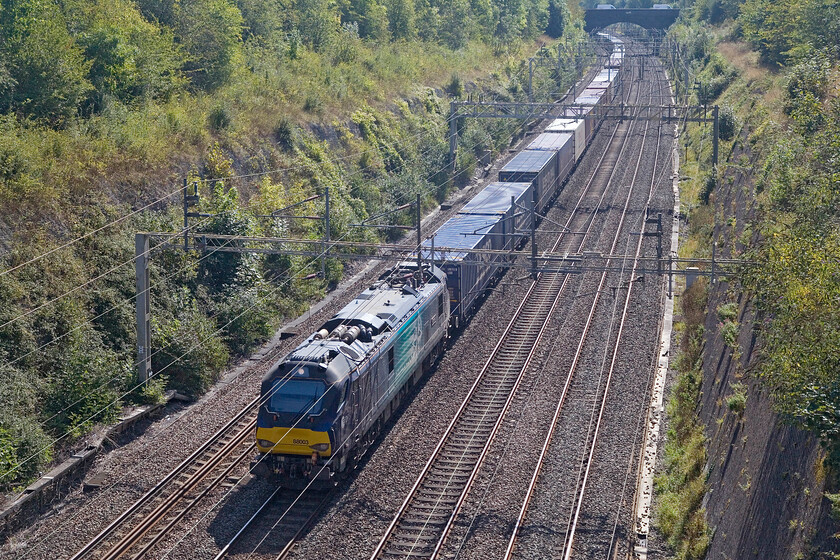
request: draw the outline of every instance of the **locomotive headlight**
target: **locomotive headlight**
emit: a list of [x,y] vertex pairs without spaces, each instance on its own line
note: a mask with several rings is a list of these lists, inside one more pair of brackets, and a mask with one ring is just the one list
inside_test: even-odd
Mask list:
[[324,452],[328,450],[329,448],[329,444],[327,443],[317,443],[319,444],[310,445],[309,447],[314,450],[320,452]]
[[268,448],[273,448],[275,444],[276,443],[267,440],[259,439],[258,438],[257,442],[261,447]]

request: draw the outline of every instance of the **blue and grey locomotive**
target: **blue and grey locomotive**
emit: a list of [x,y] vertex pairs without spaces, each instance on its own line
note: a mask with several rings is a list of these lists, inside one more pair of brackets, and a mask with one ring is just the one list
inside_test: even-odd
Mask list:
[[328,481],[352,467],[364,454],[407,391],[442,353],[447,334],[449,307],[444,274],[439,268],[423,265],[419,279],[416,265],[405,264],[385,274],[288,355],[272,366],[262,381],[256,432],[258,454],[251,469],[254,474],[275,477],[286,486],[303,486],[313,479]]

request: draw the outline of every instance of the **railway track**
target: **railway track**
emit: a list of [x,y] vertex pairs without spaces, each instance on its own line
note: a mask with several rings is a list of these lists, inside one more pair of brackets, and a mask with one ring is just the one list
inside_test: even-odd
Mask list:
[[[374,552],[372,558],[436,558],[440,553],[491,444],[532,361],[569,280],[569,275],[542,275],[533,282],[461,406]],[[580,250],[594,223],[594,219],[602,203],[616,164],[626,144],[625,139],[630,127],[626,122],[614,130],[609,149],[602,156],[599,166],[563,230],[585,229],[584,236],[576,238],[562,234],[554,242],[553,252],[559,249],[563,240],[568,238],[567,247]],[[584,211],[584,201],[592,184],[603,185],[595,194],[598,201],[593,210]]]
[[[550,316],[557,304],[557,299],[550,300],[542,294],[544,285],[547,293],[561,294],[567,279],[541,278],[532,285],[521,306],[481,373],[473,388],[374,552],[372,558],[432,558],[457,555],[450,547],[443,547],[491,443],[532,358]],[[626,325],[631,290],[628,285],[614,342],[610,366],[600,393],[591,405],[595,414],[594,426],[587,432],[586,459],[576,486],[578,493],[569,517],[563,558],[570,558],[587,485],[594,462],[594,452],[601,426],[622,332]],[[575,211],[566,226],[566,232],[585,228],[584,238],[589,234],[627,142],[632,125],[618,125],[591,181],[603,185],[600,198],[589,215],[586,227],[568,227],[574,220]],[[555,411],[554,425],[561,410],[572,378],[579,362],[601,293],[607,290],[607,273],[601,278],[562,393]],[[546,437],[513,533],[503,557],[510,558],[544,459],[550,447],[553,432]],[[632,188],[627,193],[621,219],[612,239],[610,252],[615,250],[620,238],[627,235],[623,221],[630,207]],[[634,185],[638,178],[649,125],[645,126],[634,167],[629,185]],[[569,235],[569,249],[583,247],[583,239],[573,241]],[[636,256],[641,253],[643,238],[639,235]],[[654,186],[652,177],[647,202]],[[657,153],[661,135],[656,136]],[[541,309],[530,308],[529,301]],[[511,367],[515,363],[522,367]]]
[[[643,249],[643,236],[638,236],[629,272],[629,281],[622,302],[615,301],[615,309],[620,308],[620,315],[614,329],[616,333],[611,344],[609,364],[602,376],[603,383],[599,382],[596,397],[593,401],[590,427],[587,431],[581,466],[574,484],[575,492],[569,507],[562,513],[556,512],[561,520],[564,516],[568,520],[562,532],[562,559],[569,560],[575,552],[575,538],[580,525],[586,492],[595,464],[595,452],[599,437],[604,427],[605,412],[609,393],[616,369],[622,337],[628,326],[629,309],[634,283],[636,266]],[[505,560],[517,557],[530,557],[533,548],[516,553],[516,546],[523,529],[528,526],[527,517],[530,503],[537,489],[540,473],[549,456],[560,451],[551,446],[560,415],[564,409],[574,371],[578,366],[584,341],[582,337],[555,409],[554,414],[542,444],[540,455],[532,471],[529,483],[503,557]],[[655,155],[654,163],[645,206],[649,207],[655,187],[657,159]],[[619,520],[617,511],[609,546],[604,557],[612,557]],[[641,151],[629,183],[634,184],[638,181],[642,158]],[[597,295],[605,288],[608,275],[605,271],[600,277]],[[658,156],[662,136],[660,127],[656,136],[656,148],[654,152]],[[642,145],[648,137],[650,123],[646,123]],[[611,252],[616,250],[619,239],[618,232],[613,241]],[[630,203],[630,194],[625,203],[625,215]],[[632,472],[632,455],[627,473]],[[590,314],[585,331],[589,329]],[[592,313],[597,304],[593,302]],[[622,490],[626,489],[626,480]],[[537,524],[531,523],[532,528]]]
[[276,559],[281,560],[287,557],[297,543],[331,500],[333,492],[318,492],[305,490],[299,493],[293,491],[277,488],[264,502],[215,557],[214,560],[233,559],[242,556],[249,559],[255,554],[262,554],[261,550],[277,551]]
[[[574,513],[572,517],[566,541],[563,559],[569,560],[577,553],[582,552],[582,547],[575,547],[577,533],[584,527],[583,518],[587,509],[591,508],[591,504],[587,504],[587,491],[591,491],[590,485],[596,463],[596,453],[599,439],[606,430],[606,408],[609,401],[610,391],[621,365],[619,361],[622,349],[622,343],[630,327],[630,308],[636,283],[631,279],[636,278],[636,269],[643,252],[644,238],[639,235],[632,253],[632,267],[628,275],[630,279],[620,307],[620,316],[615,329],[615,336],[605,374],[605,384],[602,397],[593,412],[594,423],[587,442],[587,451],[580,475],[576,485],[578,490],[575,497]],[[650,217],[648,213],[655,190],[658,177],[656,171],[662,138],[662,127],[657,127],[656,146],[652,174],[647,188],[644,221]],[[624,500],[619,498],[614,518],[612,531],[603,548],[598,554],[609,558],[616,550],[621,508]],[[638,440],[634,440],[620,494],[623,498],[633,471],[632,467],[638,456]],[[640,403],[636,422],[637,426],[635,438],[641,433],[646,399]],[[645,384],[645,388],[651,384],[653,370],[649,368]],[[634,171],[634,183],[638,177],[641,160]],[[628,552],[632,551],[632,538],[628,533]],[[662,79],[658,83],[661,97]],[[648,121],[646,128],[651,125]],[[592,509],[590,516],[595,513]]]
[[555,308],[561,291],[550,278],[543,282],[534,282],[452,422],[374,553],[374,558],[434,557],[439,550],[507,409],[545,332],[548,317]]
[[118,558],[142,559],[166,535],[171,531],[190,509],[212,490],[222,484],[235,467],[249,460],[254,448],[253,435],[259,398],[256,398],[187,458],[74,555],[71,560],[110,560]]

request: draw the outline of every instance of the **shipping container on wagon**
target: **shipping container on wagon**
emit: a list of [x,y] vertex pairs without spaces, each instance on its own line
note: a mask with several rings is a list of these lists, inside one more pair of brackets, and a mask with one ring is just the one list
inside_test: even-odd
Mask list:
[[594,134],[597,123],[597,116],[599,113],[595,107],[600,100],[600,96],[584,95],[580,95],[576,101],[577,103],[588,106],[584,112],[591,117],[586,119],[585,120],[585,142],[588,144],[591,140]]
[[493,248],[507,250],[516,245],[519,238],[513,236],[515,231],[520,232],[529,227],[530,218],[525,209],[529,208],[533,195],[532,183],[526,182],[496,182],[490,184],[460,210],[458,214],[469,214],[497,216],[504,221],[498,231],[502,235],[496,235],[491,243]]
[[[437,230],[433,238],[425,240],[422,245],[421,257],[425,259],[433,258],[435,265],[439,266],[447,275],[447,284],[450,300],[450,320],[455,328],[464,324],[474,312],[478,299],[489,286],[498,271],[497,267],[489,266],[491,258],[484,255],[476,254],[475,250],[492,249],[494,238],[504,239],[502,235],[505,219],[503,215],[456,214]],[[434,255],[430,254],[432,242],[435,247]]]
[[542,212],[557,188],[558,180],[556,161],[557,153],[551,151],[529,150],[523,150],[513,157],[499,172],[499,182],[533,182],[535,192],[534,196],[537,203],[537,210]]
[[557,169],[558,183],[562,183],[570,172],[576,160],[575,154],[574,135],[568,132],[552,132],[546,131],[535,139],[526,149],[531,150],[549,150],[557,152],[558,156],[556,161]]
[[575,162],[579,160],[585,148],[586,144],[585,134],[586,130],[584,119],[571,119],[565,118],[563,119],[556,119],[544,129],[544,133],[559,134],[573,134],[573,158]]

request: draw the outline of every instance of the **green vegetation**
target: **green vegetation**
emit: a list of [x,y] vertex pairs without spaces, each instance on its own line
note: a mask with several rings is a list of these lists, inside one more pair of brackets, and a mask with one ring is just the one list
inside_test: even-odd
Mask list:
[[746,394],[746,386],[741,383],[731,383],[730,386],[733,392],[726,398],[726,403],[729,410],[741,416],[745,410],[747,397]]
[[[826,447],[826,460],[817,467],[835,475],[827,487],[835,487],[840,467],[840,385],[837,374],[840,351],[840,320],[837,303],[840,292],[840,237],[837,229],[840,194],[837,170],[840,159],[840,105],[836,96],[840,82],[840,4],[834,1],[699,0],[686,4],[682,22],[668,33],[681,44],[673,75],[695,78],[700,84],[686,93],[678,80],[679,95],[688,95],[691,102],[721,104],[721,162],[716,170],[710,167],[710,142],[702,126],[689,126],[684,135],[683,201],[687,201],[691,234],[681,254],[710,257],[713,241],[727,244],[726,253],[755,262],[758,266],[745,266],[733,287],[749,297],[758,319],[751,327],[761,333],[760,356],[751,372],[772,397],[774,405],[783,418],[817,434]],[[728,169],[756,177],[754,192],[746,188],[737,197],[756,195],[757,218],[738,232],[730,209],[715,199]],[[719,335],[736,351],[738,306],[727,304],[717,308]],[[733,382],[724,403],[734,414],[743,415],[747,402],[746,384]],[[672,541],[678,552],[690,547],[691,538]],[[692,436],[674,434],[684,447]],[[836,494],[825,494],[834,506],[838,502]],[[738,147],[749,152],[733,158]],[[713,239],[715,228],[726,233]]]
[[[683,46],[684,59],[695,76],[719,76],[729,81],[715,101],[727,106],[721,113],[721,139],[736,141],[742,123],[748,123],[749,147],[757,158],[756,175],[760,217],[748,230],[757,233],[758,242],[744,238],[750,244],[743,256],[759,264],[745,269],[740,282],[759,310],[763,347],[758,375],[771,391],[776,408],[784,417],[817,433],[829,448],[828,463],[840,468],[840,389],[836,356],[840,354],[840,320],[836,304],[840,289],[840,238],[836,227],[840,197],[837,172],[840,151],[840,106],[837,102],[840,6],[835,2],[811,0],[805,2],[753,0],[742,2],[695,2],[694,20],[671,30]],[[758,52],[755,59],[736,43],[726,42],[720,46],[733,68],[719,67],[712,45],[712,32],[697,23],[724,23],[717,32],[724,41],[743,39]],[[707,177],[700,197],[703,204],[708,202],[726,165],[739,165],[731,160]],[[730,346],[737,336],[737,323],[721,318],[721,333]],[[693,145],[698,141],[697,130],[688,132]]]
[[[498,100],[524,99],[528,60],[542,32],[573,45],[584,36],[565,4],[556,0],[445,2],[437,0],[302,0],[290,6],[277,0],[65,0],[0,0],[0,313],[0,488],[17,488],[38,473],[66,445],[98,423],[112,421],[125,404],[159,402],[169,387],[197,397],[215,382],[228,363],[267,339],[281,320],[298,313],[341,278],[342,263],[328,260],[324,278],[317,277],[319,263],[300,257],[239,255],[234,253],[155,250],[151,260],[153,380],[143,387],[135,384],[133,235],[138,231],[180,231],[180,185],[184,177],[197,186],[200,202],[195,210],[211,217],[191,219],[192,231],[233,235],[322,237],[321,222],[267,219],[271,212],[330,188],[332,239],[375,241],[378,234],[349,225],[412,200],[420,193],[426,211],[469,180],[482,154],[503,152],[521,123],[491,120],[459,122],[458,175],[447,174],[448,98],[474,93]],[[536,98],[548,98],[569,86],[574,65],[567,60],[562,71],[539,69],[533,78]],[[299,208],[303,214],[322,214],[321,198]],[[399,223],[411,224],[411,213],[394,215]],[[57,450],[50,443],[68,433]],[[82,237],[65,249],[61,244]]]
[[656,526],[663,534],[679,560],[703,559],[709,543],[710,533],[705,520],[705,511],[702,507],[702,501],[707,489],[705,468],[706,456],[704,429],[696,413],[696,404],[699,399],[702,376],[702,355],[706,298],[706,283],[699,281],[685,291],[680,301],[684,317],[680,337],[680,350],[675,366],[680,373],[667,405],[667,412],[669,425],[665,447],[665,472],[656,477],[655,482],[659,504],[655,517]]

